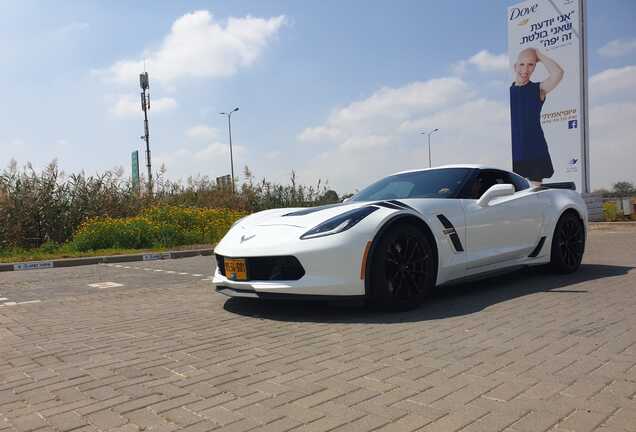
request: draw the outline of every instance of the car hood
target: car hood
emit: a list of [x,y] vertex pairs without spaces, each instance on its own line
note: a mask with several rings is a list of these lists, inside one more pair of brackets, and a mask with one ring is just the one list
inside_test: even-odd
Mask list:
[[234,227],[243,228],[275,226],[286,226],[309,229],[331,218],[350,210],[357,208],[364,207],[372,203],[370,202],[356,202],[354,203],[344,203],[330,204],[322,206],[305,208],[286,208],[266,210],[248,216],[240,220]]

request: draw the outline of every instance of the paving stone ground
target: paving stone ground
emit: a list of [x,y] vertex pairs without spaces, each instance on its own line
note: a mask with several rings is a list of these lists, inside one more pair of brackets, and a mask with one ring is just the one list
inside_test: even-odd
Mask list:
[[[212,263],[207,257],[126,266],[41,270],[0,275],[0,294],[17,298],[24,292],[41,302],[0,307],[0,431],[193,431],[518,431],[636,431],[636,229],[605,229],[591,231],[583,267],[577,274],[562,276],[535,269],[447,289],[436,294],[426,306],[411,312],[393,314],[340,305],[256,302],[226,298],[213,293],[208,280]],[[122,286],[104,289],[88,288],[89,282],[119,282]]]

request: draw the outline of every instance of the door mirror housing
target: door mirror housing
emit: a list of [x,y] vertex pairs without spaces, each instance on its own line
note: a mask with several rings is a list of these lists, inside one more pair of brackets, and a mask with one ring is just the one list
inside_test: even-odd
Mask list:
[[490,202],[496,198],[511,195],[515,193],[514,185],[508,184],[497,184],[492,186],[478,199],[477,204],[482,207],[486,207]]
[[344,198],[342,201],[343,204],[347,203],[351,201],[351,197],[347,197],[349,198]]

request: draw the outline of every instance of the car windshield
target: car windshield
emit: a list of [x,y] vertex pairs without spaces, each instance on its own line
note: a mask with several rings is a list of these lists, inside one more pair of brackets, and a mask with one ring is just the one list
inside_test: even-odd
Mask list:
[[384,178],[364,189],[352,197],[351,201],[370,201],[396,199],[421,198],[455,198],[466,177],[473,170],[469,168],[445,168],[397,174]]

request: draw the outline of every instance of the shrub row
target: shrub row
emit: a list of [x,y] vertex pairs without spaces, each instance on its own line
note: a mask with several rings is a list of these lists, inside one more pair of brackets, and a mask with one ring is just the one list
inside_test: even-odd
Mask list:
[[[54,161],[39,173],[28,164],[21,169],[13,160],[8,167],[0,173],[0,251],[15,248],[33,248],[45,243],[63,244],[70,240],[81,224],[99,218],[123,230],[120,243],[124,243],[124,235],[136,235],[129,242],[133,244],[148,244],[147,233],[160,229],[147,222],[147,218],[153,219],[147,209],[169,206],[178,207],[229,209],[236,211],[250,212],[279,207],[302,207],[337,202],[339,198],[337,193],[319,182],[316,186],[297,185],[295,174],[291,174],[291,184],[285,185],[275,184],[264,180],[258,182],[246,166],[241,183],[236,185],[236,193],[228,186],[220,186],[208,177],[189,178],[185,182],[168,180],[163,169],[153,175],[152,196],[141,192],[147,188],[142,179],[141,190],[123,175],[123,170],[119,169],[88,177],[84,173],[65,175]],[[177,233],[170,226],[175,224],[162,223],[159,234],[151,234],[152,241],[181,243],[193,238],[212,238],[217,234],[210,233],[215,227],[204,227],[194,237],[184,232],[195,232],[175,219],[176,225],[182,226]],[[130,222],[114,222],[115,219],[131,217]],[[110,239],[114,234],[102,234]],[[183,218],[191,220],[189,216],[174,216]],[[161,214],[161,218],[173,216]],[[219,212],[218,217],[227,217]],[[157,213],[164,210],[151,210]]]

